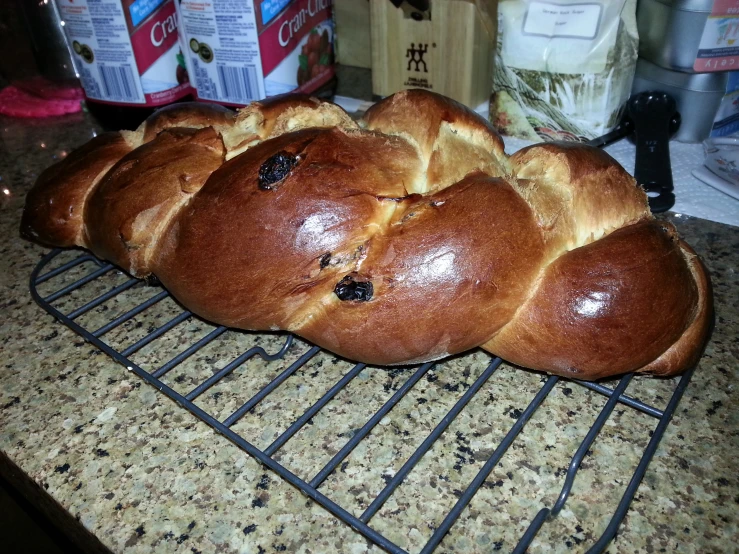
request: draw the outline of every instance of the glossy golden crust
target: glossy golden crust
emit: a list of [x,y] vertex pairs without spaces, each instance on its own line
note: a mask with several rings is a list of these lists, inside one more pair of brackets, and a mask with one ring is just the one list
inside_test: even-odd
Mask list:
[[[312,129],[289,134],[263,143],[227,163],[213,175],[188,208],[179,215],[163,239],[165,246],[157,262],[156,274],[176,297],[209,319],[216,319],[234,327],[257,329],[286,328],[305,306],[305,300],[320,290],[330,293],[335,285],[329,278],[337,272],[338,263],[349,263],[356,252],[377,230],[377,225],[395,209],[396,201],[385,198],[405,197],[403,159],[413,151],[399,143],[398,148],[388,145],[383,159],[379,159],[378,141],[385,140],[372,134],[349,136],[339,129],[319,130]],[[263,161],[280,152],[301,155],[301,161],[274,190],[261,190],[258,185],[258,174]],[[328,252],[333,261],[321,271],[320,260]],[[209,243],[207,251],[200,247],[206,236]],[[206,263],[208,258],[223,260],[218,264]],[[363,156],[363,151],[374,149],[373,156]],[[369,188],[367,183],[379,183],[384,186]],[[207,285],[217,280],[217,287]]]
[[[334,277],[335,282],[349,273],[373,284],[374,294],[371,302],[342,302],[333,293],[323,296],[321,310],[294,328],[297,333],[339,354],[377,364],[425,361],[464,351],[481,344],[508,321],[528,295],[528,285],[536,274],[539,261],[543,258],[544,246],[530,210],[506,181],[476,172],[455,185],[402,206],[392,222],[366,244],[363,259],[345,268]],[[405,333],[398,333],[399,322],[404,322]]]
[[84,240],[84,208],[87,198],[111,167],[119,160],[133,149],[120,133],[104,133],[94,138],[60,162],[43,171],[27,196],[21,223],[21,234],[25,237],[48,245],[65,247],[78,245],[87,246]]
[[479,169],[492,176],[502,176],[510,174],[509,164],[504,152],[504,143],[490,123],[454,100],[418,89],[399,92],[377,103],[368,110],[360,123],[366,129],[403,137],[416,147],[419,157],[424,163],[425,172],[423,185],[413,192],[425,193],[443,188],[457,182],[470,172]]
[[[72,154],[66,163],[44,174],[27,201],[24,231],[49,243],[85,245],[138,277],[153,272],[182,304],[202,317],[224,325],[253,330],[287,329],[342,356],[374,364],[399,364],[432,360],[479,346],[525,367],[583,379],[596,379],[633,370],[673,376],[698,361],[712,322],[712,295],[705,267],[670,225],[652,219],[644,192],[614,160],[602,151],[582,145],[549,144],[531,146],[507,158],[500,138],[486,121],[455,102],[424,91],[406,91],[377,103],[357,126],[339,107],[307,97],[280,97],[250,105],[233,118],[216,108],[176,109],[154,116],[130,137],[99,140]],[[60,197],[85,217],[74,229],[48,223],[44,211]]]
[[704,296],[685,261],[674,230],[668,224],[647,220],[618,230],[599,240],[561,255],[541,275],[535,292],[506,327],[482,347],[508,359],[535,369],[543,369],[572,377],[594,379],[642,368],[657,358],[678,340],[694,319],[699,297]]
[[558,256],[564,252],[592,242],[615,230],[643,219],[651,217],[646,196],[631,176],[604,151],[571,143],[546,143],[529,146],[513,154],[510,161],[517,179],[518,190],[531,206],[554,257]]
[[707,342],[714,323],[714,316],[712,287],[707,270],[701,260],[689,245],[680,239],[679,244],[681,252],[687,263],[697,288],[698,296],[691,322],[678,339],[663,353],[655,360],[641,368],[641,372],[664,376],[673,375],[678,372],[677,368],[688,368],[697,364]]
[[236,115],[234,111],[222,106],[197,102],[186,102],[173,104],[160,109],[150,116],[141,126],[138,131],[142,133],[142,142],[148,142],[154,139],[158,134],[167,129],[174,128],[191,128],[195,129],[212,127],[220,133],[233,127]]
[[286,94],[273,97],[253,103],[239,111],[234,130],[224,136],[229,152],[229,158],[239,154],[255,143],[279,136],[283,134],[309,128],[327,128],[338,127],[344,129],[356,129],[357,125],[342,108],[334,104],[322,101],[310,96],[301,94]]
[[150,261],[159,242],[158,238],[171,219],[203,185],[208,177],[223,163],[225,151],[221,138],[211,126],[202,129],[178,128],[163,131],[152,140],[123,158],[110,170],[91,196],[85,207],[86,235],[85,242],[97,255],[113,262],[134,276],[145,277],[151,273]]

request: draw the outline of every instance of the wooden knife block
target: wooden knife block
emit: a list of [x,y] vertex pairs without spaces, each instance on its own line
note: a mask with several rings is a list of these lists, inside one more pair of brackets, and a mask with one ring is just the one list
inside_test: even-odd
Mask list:
[[370,0],[371,23],[373,95],[384,97],[402,89],[423,88],[445,95],[473,108],[488,100],[491,93],[497,29],[497,0],[429,0],[430,8],[427,12],[415,9],[404,1],[398,8],[389,0]]

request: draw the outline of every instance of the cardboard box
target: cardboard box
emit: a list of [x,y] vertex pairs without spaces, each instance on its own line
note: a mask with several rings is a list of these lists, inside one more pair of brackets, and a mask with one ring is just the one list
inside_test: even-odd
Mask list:
[[402,89],[422,88],[443,94],[474,108],[488,100],[492,89],[492,80],[497,28],[497,0],[370,0],[371,12],[372,70],[373,94],[384,97]]
[[238,107],[263,98],[289,93],[328,94],[335,76],[334,57],[335,30],[331,0],[243,0],[222,2],[188,0],[176,2],[180,50],[186,62],[190,81],[195,89],[198,99]]

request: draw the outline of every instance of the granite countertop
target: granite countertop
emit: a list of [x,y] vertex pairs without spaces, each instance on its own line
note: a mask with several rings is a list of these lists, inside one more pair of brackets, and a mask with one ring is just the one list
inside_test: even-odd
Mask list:
[[[36,122],[1,119],[0,203],[0,472],[88,550],[104,552],[381,552],[377,548],[186,411],[47,315],[30,297],[29,273],[48,250],[18,238],[18,227],[24,196],[40,171],[92,136],[97,124],[85,114]],[[739,368],[739,228],[673,214],[667,216],[706,262],[712,277],[716,303],[716,330],[609,552],[725,552],[736,548],[739,501],[739,416],[735,391]],[[440,545],[437,552],[509,552],[539,509],[556,501],[568,463],[605,402],[605,397],[561,379]],[[543,375],[502,365],[370,524],[409,552],[417,553],[541,385]],[[476,351],[440,363],[416,386],[323,484],[321,491],[357,516],[489,363],[489,355]],[[657,421],[619,404],[585,459],[565,508],[556,519],[544,525],[529,552],[583,552],[599,537],[614,510]],[[410,369],[367,368],[275,456],[303,479],[315,474],[410,375]],[[263,449],[353,365],[321,352],[234,427],[243,436]],[[252,360],[198,400],[200,406],[222,417],[248,399],[256,390],[310,347],[297,339],[282,361]],[[250,345],[259,344],[269,351],[279,347],[280,338],[228,332],[218,346],[201,352],[166,377],[168,385],[185,392]],[[151,364],[207,331],[207,325],[193,318],[175,329],[164,344],[141,352],[135,363]],[[626,393],[664,408],[677,381],[635,377]],[[127,345],[177,307],[164,303],[150,320],[131,320],[109,339]],[[344,95],[366,96],[366,75],[344,71]],[[121,306],[111,305],[89,313],[88,326],[113,312]],[[146,285],[131,288],[131,296],[148,294]]]

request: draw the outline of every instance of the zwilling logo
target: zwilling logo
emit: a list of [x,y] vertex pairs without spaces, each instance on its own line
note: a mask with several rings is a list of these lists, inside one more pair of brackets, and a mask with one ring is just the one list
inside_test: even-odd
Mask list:
[[406,58],[409,58],[407,69],[407,71],[411,71],[411,67],[414,63],[415,65],[414,71],[421,72],[421,64],[423,67],[423,72],[428,73],[427,65],[423,58],[424,54],[426,54],[428,50],[428,44],[419,44],[417,49],[415,43],[411,43],[410,48],[407,49]]

